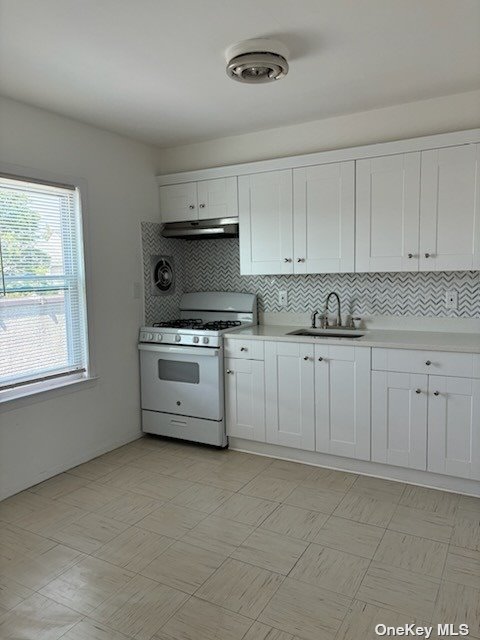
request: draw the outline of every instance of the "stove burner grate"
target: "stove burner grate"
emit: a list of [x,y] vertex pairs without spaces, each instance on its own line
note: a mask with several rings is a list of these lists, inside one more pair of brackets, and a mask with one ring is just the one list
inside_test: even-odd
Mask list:
[[231,320],[221,320],[204,322],[200,319],[177,319],[171,321],[153,323],[153,327],[183,329],[188,329],[214,331],[224,330],[233,327],[240,326],[242,322]]

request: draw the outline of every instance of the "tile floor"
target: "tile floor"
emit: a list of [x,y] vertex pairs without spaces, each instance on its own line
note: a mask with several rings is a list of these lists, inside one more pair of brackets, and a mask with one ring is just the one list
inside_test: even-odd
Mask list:
[[0,503],[0,636],[1,640],[361,640],[375,639],[374,626],[378,622],[396,626],[414,621],[424,625],[432,622],[469,623],[471,639],[480,639],[480,499],[229,451],[222,451],[145,437],[53,478]]

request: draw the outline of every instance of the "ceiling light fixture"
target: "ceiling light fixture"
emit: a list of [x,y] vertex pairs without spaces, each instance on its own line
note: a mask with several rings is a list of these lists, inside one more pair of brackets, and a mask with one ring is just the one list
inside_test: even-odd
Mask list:
[[243,41],[232,46],[227,49],[226,54],[227,65],[226,72],[229,77],[239,82],[255,84],[271,82],[282,78],[287,75],[289,68],[287,60],[288,50],[282,43],[276,40],[264,38]]

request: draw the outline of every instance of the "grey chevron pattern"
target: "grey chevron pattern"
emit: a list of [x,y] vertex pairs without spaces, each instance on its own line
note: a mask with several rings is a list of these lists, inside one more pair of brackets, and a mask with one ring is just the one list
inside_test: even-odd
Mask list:
[[[321,306],[330,291],[335,290],[340,296],[343,310],[354,315],[394,315],[480,318],[480,272],[365,273],[357,274],[330,274],[271,276],[240,276],[238,239],[190,241],[164,239],[160,235],[160,225],[153,224],[149,234],[155,238],[154,252],[170,252],[174,255],[181,274],[177,274],[177,302],[183,284],[184,290],[191,291],[214,290],[255,292],[258,297],[260,310],[271,312],[279,311],[304,312]],[[459,292],[459,306],[457,310],[447,310],[445,304],[445,292],[450,288]],[[278,291],[282,289],[288,290],[288,308],[279,308]],[[146,300],[146,308],[155,313],[167,312],[167,308],[160,298],[161,308],[154,308],[154,302]],[[146,242],[144,246],[144,268],[148,268],[148,259],[145,255],[145,246],[154,247]]]
[[[149,325],[158,320],[166,320],[173,319],[178,316],[179,299],[184,289],[184,262],[182,250],[183,241],[165,238],[160,234],[161,225],[156,223],[142,222],[141,227],[143,270],[145,298],[145,324]],[[176,274],[176,286],[173,294],[167,294],[160,296],[152,296],[150,292],[150,255],[168,254],[175,256]]]

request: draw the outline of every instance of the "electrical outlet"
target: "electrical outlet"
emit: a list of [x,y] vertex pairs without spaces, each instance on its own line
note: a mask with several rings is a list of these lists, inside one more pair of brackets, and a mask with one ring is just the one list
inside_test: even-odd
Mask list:
[[279,306],[284,307],[286,307],[288,303],[288,292],[285,290],[280,290],[278,293],[278,302]]
[[446,308],[449,309],[457,309],[458,307],[458,292],[455,290],[447,290],[445,296],[445,300]]

